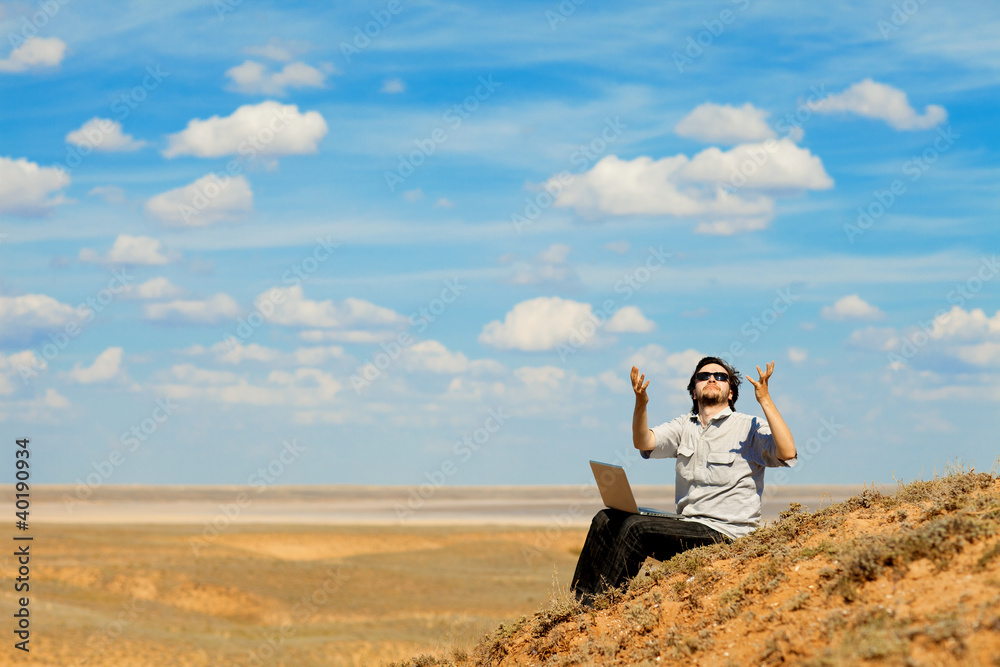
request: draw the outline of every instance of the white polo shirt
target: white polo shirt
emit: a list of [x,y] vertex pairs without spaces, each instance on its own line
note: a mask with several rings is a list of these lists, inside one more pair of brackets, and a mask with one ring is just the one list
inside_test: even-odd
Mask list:
[[757,527],[760,521],[765,467],[793,467],[798,458],[781,461],[776,454],[776,446],[766,420],[733,411],[727,406],[703,428],[696,413],[685,415],[651,429],[655,438],[654,450],[641,453],[644,458],[677,458],[675,488],[676,512],[685,519],[702,523],[734,539],[746,535]]

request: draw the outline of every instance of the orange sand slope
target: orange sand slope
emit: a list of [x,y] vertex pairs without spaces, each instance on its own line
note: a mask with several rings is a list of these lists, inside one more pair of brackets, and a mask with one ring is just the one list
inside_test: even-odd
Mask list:
[[825,665],[1000,665],[1000,478],[963,471],[932,482],[915,482],[887,495],[872,488],[842,504],[810,514],[794,507],[778,522],[731,544],[692,550],[660,565],[652,560],[626,591],[613,591],[599,599],[594,609],[583,610],[566,594],[533,615],[502,626],[474,650],[426,655],[403,664],[438,665],[605,665],[774,665],[778,664]]

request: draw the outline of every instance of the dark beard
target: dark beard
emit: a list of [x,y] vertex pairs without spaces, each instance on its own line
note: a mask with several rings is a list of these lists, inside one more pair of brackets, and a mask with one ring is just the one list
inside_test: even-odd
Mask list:
[[719,389],[717,389],[713,396],[708,396],[703,392],[701,396],[697,399],[700,406],[713,407],[719,405],[728,405],[728,400],[725,394]]

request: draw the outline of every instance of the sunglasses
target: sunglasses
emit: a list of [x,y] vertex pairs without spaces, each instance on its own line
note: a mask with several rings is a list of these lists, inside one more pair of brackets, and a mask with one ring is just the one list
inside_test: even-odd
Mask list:
[[699,372],[695,374],[696,381],[706,381],[712,378],[719,382],[729,382],[730,376],[724,372]]

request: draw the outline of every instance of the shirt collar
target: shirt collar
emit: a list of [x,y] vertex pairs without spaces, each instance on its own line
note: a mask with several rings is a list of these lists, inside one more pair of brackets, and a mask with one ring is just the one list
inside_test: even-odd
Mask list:
[[[733,410],[727,405],[724,409],[715,415],[710,421],[710,423],[715,422],[722,419],[727,417],[733,414]],[[692,422],[700,423],[699,416],[697,412],[691,412],[689,417]]]

